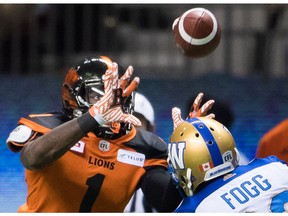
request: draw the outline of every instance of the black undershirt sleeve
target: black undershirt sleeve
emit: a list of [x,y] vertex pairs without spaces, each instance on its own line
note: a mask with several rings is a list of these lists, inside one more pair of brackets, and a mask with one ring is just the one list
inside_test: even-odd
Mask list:
[[78,118],[77,119],[79,126],[84,133],[87,134],[87,133],[92,131],[94,129],[99,126],[99,123],[88,113],[90,112],[87,112]]
[[159,212],[173,212],[178,206],[181,202],[182,198],[179,192],[176,187],[173,183],[170,175],[167,170],[162,167],[155,167],[149,169],[143,177],[141,187],[146,200]]

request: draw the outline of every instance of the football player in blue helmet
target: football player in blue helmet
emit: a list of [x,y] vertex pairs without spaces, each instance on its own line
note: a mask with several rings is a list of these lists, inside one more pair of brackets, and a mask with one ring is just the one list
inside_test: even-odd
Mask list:
[[245,165],[239,165],[239,157],[233,136],[225,126],[212,118],[201,117],[195,118],[190,118],[184,121],[178,117],[179,109],[175,107],[172,111],[173,120],[175,128],[171,136],[168,146],[168,166],[174,182],[183,198],[183,200],[174,212],[203,212],[214,213],[259,212],[257,213],[272,212],[287,212],[288,192],[288,168],[286,164],[274,156],[260,159],[256,159]]

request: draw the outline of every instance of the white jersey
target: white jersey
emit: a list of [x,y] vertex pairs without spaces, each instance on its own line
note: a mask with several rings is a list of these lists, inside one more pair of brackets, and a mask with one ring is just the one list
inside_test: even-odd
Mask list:
[[213,181],[197,193],[190,197],[186,197],[178,207],[175,212],[206,212],[213,213],[220,212],[224,213],[249,212],[256,212],[261,213],[270,212],[274,213],[281,212],[288,212],[288,168],[286,164],[273,156],[260,159],[255,159],[248,164],[247,165],[239,166],[232,172],[224,176]]

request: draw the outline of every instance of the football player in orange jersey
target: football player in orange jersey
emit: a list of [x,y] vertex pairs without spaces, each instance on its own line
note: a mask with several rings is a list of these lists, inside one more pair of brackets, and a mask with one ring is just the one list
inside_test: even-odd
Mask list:
[[[10,134],[7,140],[8,147],[15,152],[20,152],[20,159],[25,168],[26,181],[28,189],[26,203],[19,207],[18,212],[122,212],[136,189],[141,188],[148,202],[159,211],[169,212],[175,209],[181,201],[181,197],[175,187],[167,170],[167,145],[156,135],[145,130],[135,129],[142,124],[133,114],[133,94],[139,83],[140,79],[136,77],[131,81],[133,67],[129,66],[125,73],[117,64],[107,57],[102,57],[86,59],[76,66],[71,68],[66,75],[62,88],[62,111],[52,112],[41,114],[32,114],[19,120],[18,125]],[[214,101],[206,102],[200,109],[201,95],[196,99],[193,112],[195,116],[203,116],[211,107]]]
[[256,157],[259,158],[268,157],[266,156],[274,155],[278,157],[279,159],[284,160],[288,165],[288,146],[287,142],[288,126],[288,119],[285,119],[279,123],[264,134],[259,141],[256,153]]

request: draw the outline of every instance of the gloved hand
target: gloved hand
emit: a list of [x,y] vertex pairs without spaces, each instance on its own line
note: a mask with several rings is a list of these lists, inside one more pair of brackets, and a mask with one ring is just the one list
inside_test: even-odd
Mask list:
[[[200,109],[200,107],[204,94],[200,92],[194,101],[193,105],[192,105],[188,116],[186,119],[190,118],[199,117],[215,118],[215,115],[212,113],[208,115],[206,115],[213,105],[215,101],[213,100],[211,100],[207,101]],[[181,111],[179,108],[175,107],[172,110],[173,129],[174,131],[176,127],[184,121],[181,116]]]
[[138,86],[140,81],[139,77],[135,77],[127,87],[126,86],[130,79],[133,73],[133,67],[129,66],[124,75],[119,79],[118,76],[118,64],[114,62],[112,64],[112,68],[107,70],[105,74],[103,79],[104,83],[104,94],[99,101],[92,106],[89,110],[90,115],[101,125],[105,125],[109,123],[116,122],[121,122],[130,123],[136,126],[141,126],[141,121],[136,117],[131,114],[124,113],[122,108],[123,102],[123,97],[128,97]]

